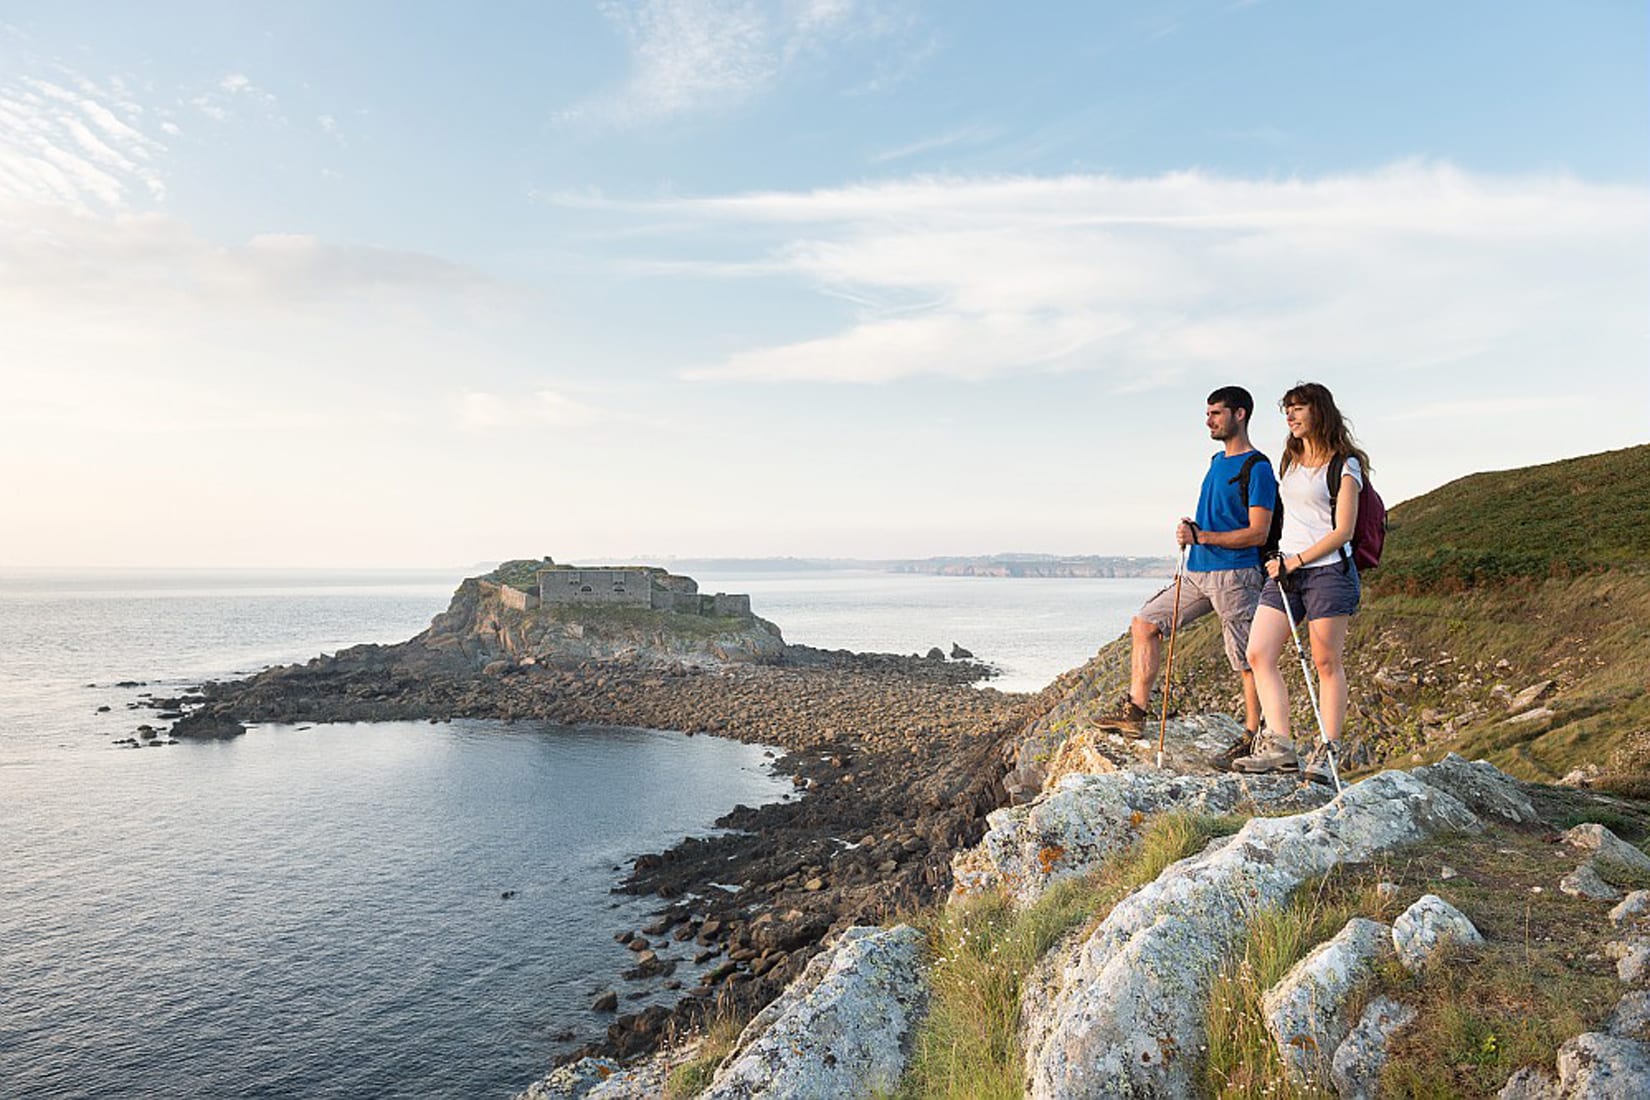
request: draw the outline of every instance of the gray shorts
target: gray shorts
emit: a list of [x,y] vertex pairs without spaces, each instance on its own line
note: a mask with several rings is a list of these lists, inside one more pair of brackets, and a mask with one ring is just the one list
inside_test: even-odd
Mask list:
[[[1184,572],[1180,602],[1180,625],[1184,626],[1213,611],[1221,618],[1225,652],[1232,668],[1238,672],[1250,669],[1245,655],[1253,615],[1266,577],[1259,567],[1240,569]],[[1136,617],[1152,624],[1166,636],[1170,633],[1175,601],[1175,585],[1171,583],[1153,597],[1141,608]]]

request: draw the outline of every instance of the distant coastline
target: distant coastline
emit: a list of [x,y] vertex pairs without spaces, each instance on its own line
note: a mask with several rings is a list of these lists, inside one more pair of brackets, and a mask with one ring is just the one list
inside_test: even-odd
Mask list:
[[1131,578],[1160,576],[1173,572],[1173,558],[1159,557],[1003,553],[990,555],[944,556],[915,559],[779,558],[695,558],[661,559],[674,568],[688,573],[858,571],[910,574],[1044,579],[1049,578]]

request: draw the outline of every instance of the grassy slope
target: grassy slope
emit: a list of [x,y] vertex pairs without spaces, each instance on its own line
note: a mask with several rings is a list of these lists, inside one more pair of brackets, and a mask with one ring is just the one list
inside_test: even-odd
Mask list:
[[[1353,694],[1347,736],[1363,743],[1364,762],[1432,760],[1451,750],[1488,759],[1516,776],[1551,781],[1588,762],[1615,772],[1623,793],[1650,793],[1650,506],[1650,445],[1528,468],[1473,475],[1393,507],[1383,565],[1371,573],[1346,651]],[[1241,713],[1241,696],[1221,654],[1216,626],[1211,618],[1186,631],[1177,644],[1175,708],[1210,707]],[[1069,714],[1119,694],[1127,668],[1127,638],[1109,644],[1073,683],[1076,693],[1062,706]],[[1555,683],[1536,706],[1551,709],[1553,717],[1508,724],[1507,696],[1549,679]],[[1292,650],[1285,662],[1303,729],[1312,728]]]

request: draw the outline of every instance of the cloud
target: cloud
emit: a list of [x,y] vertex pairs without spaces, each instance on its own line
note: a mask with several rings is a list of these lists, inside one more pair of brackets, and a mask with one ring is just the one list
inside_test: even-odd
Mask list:
[[140,314],[157,302],[191,301],[203,306],[284,307],[296,303],[338,304],[370,297],[457,293],[491,288],[492,281],[472,268],[428,254],[372,247],[331,245],[303,234],[258,234],[240,245],[222,246],[199,237],[182,221],[156,212],[99,215],[64,204],[0,203],[0,293],[11,303],[28,301],[54,307],[113,304]]
[[989,141],[1000,135],[1001,131],[995,128],[980,126],[968,126],[892,149],[873,154],[868,158],[872,164],[882,164],[915,156],[958,145],[974,145]]
[[508,398],[487,392],[467,392],[459,402],[459,423],[465,430],[480,431],[506,427],[537,426],[572,428],[588,425],[598,419],[598,414],[592,407],[549,389],[541,389],[519,398]]
[[778,5],[749,0],[607,0],[600,8],[627,40],[630,75],[619,88],[589,99],[561,113],[562,121],[630,126],[662,121],[696,112],[734,107],[769,87],[799,61],[830,46],[855,39],[879,37],[898,26],[867,0],[798,0]]
[[141,109],[123,101],[118,90],[111,91],[82,76],[66,71],[64,80],[46,80],[31,76],[0,81],[0,201],[59,204],[84,209],[121,210],[129,207],[138,195],[157,201],[165,199],[165,184],[159,166],[166,145],[139,129]]
[[1188,171],[1141,178],[1098,176],[976,178],[928,177],[828,189],[628,202],[588,194],[549,200],[634,220],[692,223],[703,241],[747,240],[756,232],[768,243],[757,256],[673,254],[667,263],[704,278],[718,270],[747,279],[769,264],[778,279],[811,292],[866,303],[838,332],[746,349],[683,372],[695,380],[882,382],[922,375],[973,378],[1024,371],[1104,370],[1131,388],[1169,380],[1192,368],[1295,371],[1413,367],[1476,356],[1522,356],[1535,346],[1581,342],[1591,355],[1641,355],[1650,198],[1642,187],[1588,184],[1565,176],[1483,177],[1440,164],[1402,163],[1369,174],[1249,180]]

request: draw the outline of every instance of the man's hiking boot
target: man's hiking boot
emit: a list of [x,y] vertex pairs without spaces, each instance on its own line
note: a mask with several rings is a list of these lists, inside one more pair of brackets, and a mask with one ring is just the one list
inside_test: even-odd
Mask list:
[[1332,747],[1320,743],[1309,756],[1306,764],[1301,773],[1306,780],[1331,787],[1335,787],[1335,777],[1330,767],[1329,756]]
[[1255,739],[1255,732],[1246,730],[1244,734],[1224,751],[1211,759],[1210,764],[1218,770],[1226,772],[1232,771],[1234,762],[1240,758],[1249,756],[1254,753]]
[[1100,728],[1114,730],[1135,738],[1146,737],[1145,724],[1149,716],[1146,710],[1138,706],[1130,698],[1124,697],[1113,710],[1097,716],[1094,721]]
[[1299,761],[1295,751],[1286,747],[1271,747],[1249,755],[1236,758],[1232,763],[1232,771],[1248,774],[1293,774],[1299,771]]

